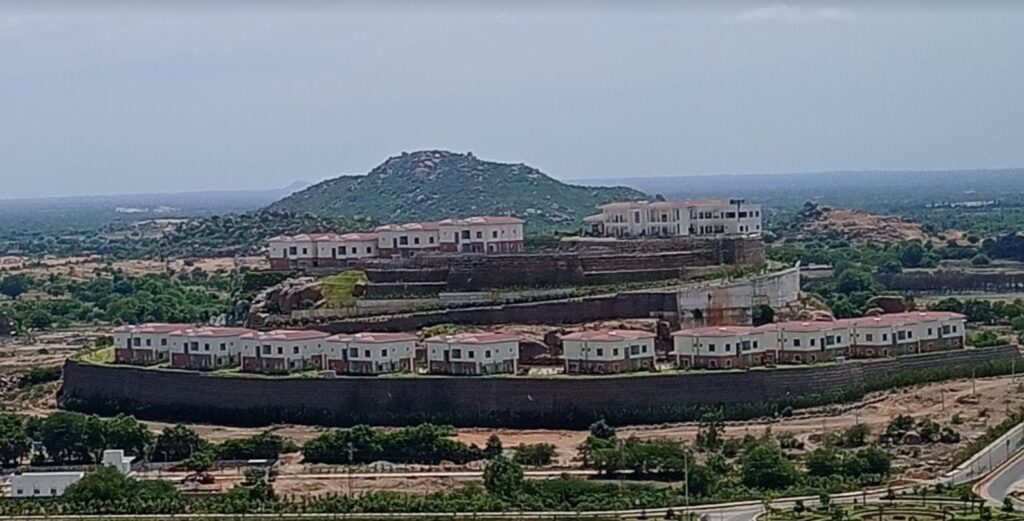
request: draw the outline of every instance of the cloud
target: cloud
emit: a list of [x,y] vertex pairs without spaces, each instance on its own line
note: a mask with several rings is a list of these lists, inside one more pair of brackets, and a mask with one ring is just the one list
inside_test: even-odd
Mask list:
[[795,4],[773,4],[766,6],[748,9],[738,13],[735,18],[741,21],[842,21],[851,20],[854,16],[853,12],[847,8],[837,7],[807,7]]

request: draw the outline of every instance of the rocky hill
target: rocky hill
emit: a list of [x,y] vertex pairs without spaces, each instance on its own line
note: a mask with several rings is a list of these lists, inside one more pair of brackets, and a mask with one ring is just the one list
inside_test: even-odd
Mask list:
[[382,222],[395,222],[443,219],[448,217],[487,214],[514,215],[525,219],[532,229],[572,228],[580,225],[584,216],[594,212],[597,205],[616,200],[631,200],[647,198],[641,191],[623,187],[590,187],[570,185],[556,180],[536,169],[522,164],[508,164],[481,160],[472,155],[433,150],[406,153],[390,158],[365,175],[343,176],[316,184],[272,204],[269,209],[336,217],[361,218]]
[[887,215],[878,215],[855,210],[837,209],[808,202],[799,213],[800,226],[797,232],[797,238],[811,238],[826,235],[839,235],[856,244],[875,242],[886,243],[897,243],[910,240],[921,240],[927,238],[920,224],[909,219]]

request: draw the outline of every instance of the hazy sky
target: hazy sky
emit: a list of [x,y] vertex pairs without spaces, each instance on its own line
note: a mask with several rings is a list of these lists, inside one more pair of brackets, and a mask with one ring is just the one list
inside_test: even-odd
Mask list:
[[434,2],[392,3],[386,9],[358,3],[258,3],[221,5],[93,2],[88,10],[71,4],[0,0],[0,198],[10,197],[279,187],[297,180],[315,181],[343,173],[363,173],[393,154],[424,148],[472,151],[480,158],[527,163],[562,179],[707,173],[776,172],[864,169],[931,169],[1024,166],[1024,8],[1011,3],[899,4],[898,8],[875,2],[733,3]]

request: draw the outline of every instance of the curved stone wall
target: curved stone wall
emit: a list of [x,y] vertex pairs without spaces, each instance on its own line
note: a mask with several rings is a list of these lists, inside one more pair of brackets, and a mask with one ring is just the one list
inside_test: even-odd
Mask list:
[[691,419],[704,407],[723,407],[731,417],[769,413],[776,407],[809,405],[860,397],[868,382],[895,382],[916,372],[958,369],[967,376],[976,368],[989,368],[1020,356],[1014,347],[1005,347],[936,353],[873,361],[854,361],[826,366],[680,374],[534,378],[518,377],[458,377],[426,376],[400,377],[274,378],[251,376],[216,376],[195,372],[93,364],[69,360],[65,365],[61,404],[70,409],[108,414],[124,412],[151,419],[257,425],[284,422],[336,425],[356,424],[399,425],[428,421],[467,426],[580,427],[602,417],[616,424],[665,422]]

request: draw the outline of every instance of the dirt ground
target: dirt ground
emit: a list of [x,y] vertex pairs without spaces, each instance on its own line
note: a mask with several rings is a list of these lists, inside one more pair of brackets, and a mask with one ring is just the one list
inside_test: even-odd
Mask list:
[[208,258],[189,260],[176,260],[163,262],[155,260],[133,260],[106,262],[97,256],[81,257],[60,257],[44,258],[38,263],[31,263],[28,258],[7,256],[0,259],[0,269],[12,273],[24,273],[39,277],[51,274],[60,274],[83,280],[89,279],[102,269],[109,268],[120,270],[129,275],[137,276],[152,273],[160,273],[172,268],[174,271],[193,270],[197,269],[208,272],[225,272],[244,267],[256,269],[264,269],[268,267],[266,259],[262,257],[238,257]]

